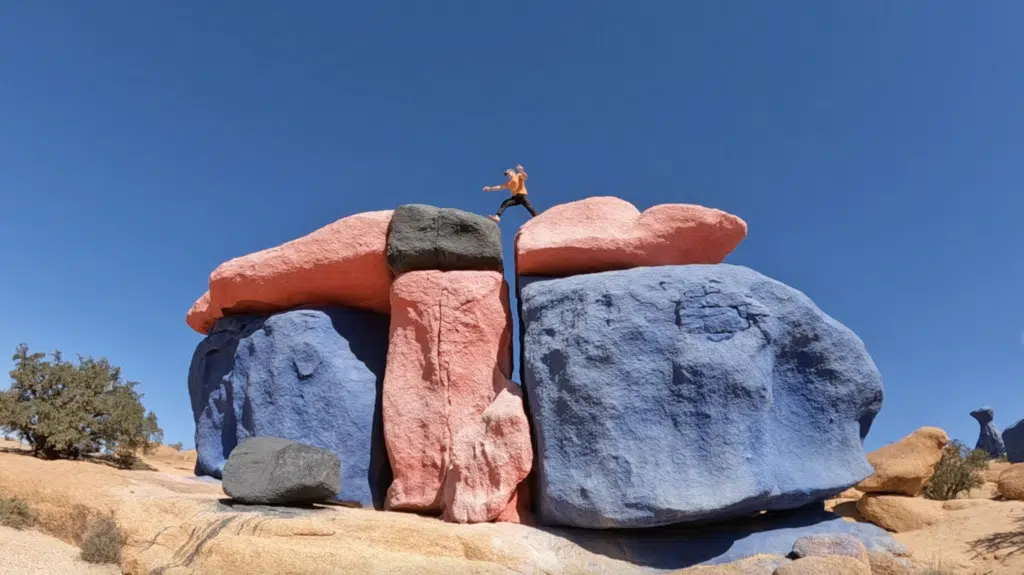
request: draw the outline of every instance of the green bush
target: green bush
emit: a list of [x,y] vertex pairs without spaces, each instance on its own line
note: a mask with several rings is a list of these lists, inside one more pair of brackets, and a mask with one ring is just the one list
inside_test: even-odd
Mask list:
[[0,525],[20,530],[35,525],[36,519],[35,514],[27,502],[15,497],[10,498],[0,498]]
[[77,364],[64,360],[59,351],[54,352],[48,362],[44,353],[31,353],[25,344],[19,345],[14,356],[15,368],[10,373],[11,383],[9,391],[0,391],[0,427],[13,431],[29,444],[36,455],[48,458],[76,458],[89,453],[136,453],[163,439],[155,414],[146,412],[141,402],[142,395],[134,390],[138,383],[122,381],[119,368],[104,359],[80,358]]
[[125,539],[119,526],[113,516],[103,515],[92,520],[89,525],[81,543],[81,558],[86,562],[98,564],[119,563],[121,558],[121,549]]
[[988,463],[988,456],[983,450],[971,450],[959,441],[951,441],[944,449],[940,462],[936,465],[935,472],[923,490],[923,495],[927,498],[935,500],[949,500],[954,499],[960,494],[982,485],[984,481],[979,471],[986,468]]

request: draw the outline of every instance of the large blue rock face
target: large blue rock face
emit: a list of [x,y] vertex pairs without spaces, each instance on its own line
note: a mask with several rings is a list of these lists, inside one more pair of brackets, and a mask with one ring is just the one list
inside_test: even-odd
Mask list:
[[1024,418],[1004,430],[1002,434],[1002,438],[1005,444],[1005,449],[1008,460],[1012,463],[1024,463]]
[[222,318],[194,353],[189,375],[189,390],[196,424],[197,474],[220,478],[226,459],[238,443],[252,436],[273,436],[327,449],[340,457],[343,469],[340,499],[380,508],[392,477],[385,449],[381,416],[381,393],[388,341],[389,317],[354,310],[334,308],[322,310],[302,309],[268,316],[243,316]]
[[762,510],[791,509],[820,500],[854,485],[873,472],[861,445],[882,403],[881,376],[861,341],[853,332],[822,312],[802,293],[746,268],[722,264],[640,268],[555,279],[521,278],[523,376],[535,438],[538,516],[542,523],[593,528],[646,527],[701,520],[720,520]]
[[990,407],[983,407],[969,413],[979,422],[980,428],[979,437],[976,443],[975,449],[982,450],[986,452],[991,458],[999,458],[1006,454],[1005,444],[1000,433],[994,423],[994,410]]

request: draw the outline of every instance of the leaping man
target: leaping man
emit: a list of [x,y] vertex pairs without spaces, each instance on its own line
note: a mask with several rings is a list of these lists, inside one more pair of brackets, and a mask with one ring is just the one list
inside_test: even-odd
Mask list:
[[502,214],[506,208],[515,205],[522,205],[528,210],[532,217],[538,215],[527,198],[527,191],[525,183],[528,176],[522,165],[517,165],[515,169],[508,169],[504,173],[508,180],[503,184],[495,186],[487,186],[482,189],[486,192],[498,191],[503,189],[507,189],[511,192],[511,196],[502,202],[496,213],[487,217],[499,223]]

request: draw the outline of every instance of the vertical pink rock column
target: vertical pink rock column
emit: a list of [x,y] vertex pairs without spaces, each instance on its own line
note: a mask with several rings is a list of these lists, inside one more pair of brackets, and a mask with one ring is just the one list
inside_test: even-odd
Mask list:
[[[507,285],[499,271],[444,271],[430,270],[405,273],[392,282],[390,343],[383,393],[383,418],[385,439],[394,474],[385,505],[387,509],[432,513],[444,512],[446,520],[462,522],[492,521],[515,504],[515,489],[527,476],[533,461],[528,425],[517,386],[511,383],[511,318]],[[511,510],[502,517],[518,517]]]

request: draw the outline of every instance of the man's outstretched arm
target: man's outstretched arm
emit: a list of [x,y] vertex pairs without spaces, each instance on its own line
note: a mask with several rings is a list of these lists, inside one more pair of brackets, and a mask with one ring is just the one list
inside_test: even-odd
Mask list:
[[517,164],[516,168],[523,176],[524,181],[528,179],[528,175],[526,171],[522,165],[521,164]]
[[503,184],[494,186],[485,186],[482,191],[489,192],[498,191],[503,189],[507,189],[508,185],[507,183]]

